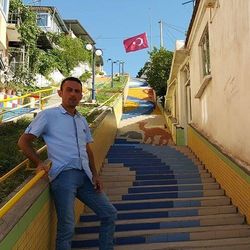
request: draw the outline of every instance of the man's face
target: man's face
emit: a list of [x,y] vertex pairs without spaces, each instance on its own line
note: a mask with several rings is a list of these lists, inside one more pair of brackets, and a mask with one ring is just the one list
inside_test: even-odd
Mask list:
[[59,90],[58,93],[59,95],[62,99],[62,103],[64,106],[65,107],[71,108],[75,108],[79,103],[82,98],[82,87],[78,82],[69,80],[63,84],[62,90]]

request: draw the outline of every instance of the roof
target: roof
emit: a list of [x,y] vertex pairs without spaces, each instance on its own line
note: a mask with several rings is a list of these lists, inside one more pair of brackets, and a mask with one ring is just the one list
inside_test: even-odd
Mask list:
[[67,26],[68,30],[72,30],[76,37],[80,38],[80,39],[84,40],[93,45],[95,44],[95,42],[91,36],[89,34],[82,26],[79,22],[78,20],[74,19],[70,20],[64,20],[65,25]]
[[189,39],[189,38],[192,28],[195,18],[198,8],[200,4],[201,0],[196,0],[195,2],[195,6],[193,11],[191,19],[187,33],[186,39],[185,41],[185,45],[186,47]]

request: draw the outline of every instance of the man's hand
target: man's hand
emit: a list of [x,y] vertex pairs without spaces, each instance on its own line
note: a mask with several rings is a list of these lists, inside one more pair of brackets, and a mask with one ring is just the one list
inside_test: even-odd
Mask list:
[[43,162],[39,162],[36,168],[36,173],[40,172],[40,171],[44,170],[46,175],[48,175],[48,173],[50,169],[50,165],[46,164]]
[[101,192],[103,188],[103,184],[99,176],[100,175],[93,175],[92,181],[93,180],[94,187],[97,192]]

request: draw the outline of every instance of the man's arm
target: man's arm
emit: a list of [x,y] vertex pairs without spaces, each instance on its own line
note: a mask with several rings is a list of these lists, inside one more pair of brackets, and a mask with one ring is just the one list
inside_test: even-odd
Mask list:
[[87,143],[86,146],[86,150],[88,155],[89,161],[90,169],[93,175],[93,182],[95,186],[95,189],[100,192],[101,190],[102,192],[103,186],[102,182],[97,172],[95,165],[94,156],[93,152],[89,143]]
[[36,138],[36,136],[32,134],[24,134],[19,138],[18,145],[27,158],[29,158],[36,166],[37,172],[44,170],[47,174],[49,170],[49,168],[48,166],[44,164],[42,160],[40,160],[39,156],[34,149],[32,145],[32,143]]

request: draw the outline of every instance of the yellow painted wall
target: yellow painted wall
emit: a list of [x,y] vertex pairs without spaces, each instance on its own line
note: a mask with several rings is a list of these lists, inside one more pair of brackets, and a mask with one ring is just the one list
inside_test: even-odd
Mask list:
[[53,204],[50,199],[43,207],[36,217],[29,226],[26,230],[25,232],[12,249],[15,250],[25,250],[42,249],[46,250],[55,249],[55,244],[56,222],[56,215]]
[[248,224],[250,221],[250,176],[245,172],[235,163],[223,154],[222,154],[220,150],[213,145],[193,128],[189,126],[188,131],[188,145],[191,149],[204,164],[209,171],[225,191],[228,196],[232,199],[232,203],[239,208],[239,211],[246,216]]

